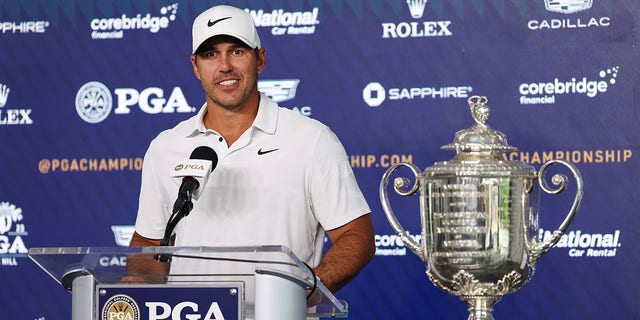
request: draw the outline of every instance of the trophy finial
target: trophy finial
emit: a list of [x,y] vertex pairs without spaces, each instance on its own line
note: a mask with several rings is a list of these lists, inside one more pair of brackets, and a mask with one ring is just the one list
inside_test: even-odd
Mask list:
[[486,96],[476,96],[469,97],[467,101],[472,115],[476,123],[472,127],[456,132],[455,138],[453,143],[443,146],[442,149],[455,150],[459,153],[478,152],[486,152],[495,153],[515,151],[517,149],[509,145],[504,134],[491,128],[486,122],[490,114],[490,109],[487,105],[488,100]]
[[486,96],[473,96],[468,99],[468,103],[471,109],[472,115],[476,123],[482,126],[486,126],[485,122],[489,119],[490,109],[486,104],[488,100]]

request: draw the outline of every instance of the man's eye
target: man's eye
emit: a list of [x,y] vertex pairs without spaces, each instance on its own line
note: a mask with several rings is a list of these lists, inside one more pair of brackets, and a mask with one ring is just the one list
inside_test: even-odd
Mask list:
[[235,55],[241,55],[245,52],[244,51],[240,49],[237,49],[233,50],[232,54]]
[[209,58],[211,57],[215,57],[216,55],[215,51],[207,51],[203,53],[203,57]]

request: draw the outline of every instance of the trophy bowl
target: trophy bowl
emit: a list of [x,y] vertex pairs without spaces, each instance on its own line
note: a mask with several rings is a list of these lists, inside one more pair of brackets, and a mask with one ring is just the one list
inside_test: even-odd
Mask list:
[[[469,315],[468,320],[493,320],[493,307],[504,295],[515,292],[526,285],[533,277],[537,260],[558,242],[573,220],[582,199],[582,176],[572,163],[561,160],[551,160],[543,164],[538,173],[532,166],[522,162],[507,160],[503,153],[518,150],[508,145],[505,135],[493,129],[485,123],[490,115],[486,97],[474,96],[468,100],[475,123],[471,128],[457,131],[454,142],[441,148],[456,151],[456,156],[449,161],[437,162],[422,172],[415,164],[402,162],[389,167],[382,177],[379,190],[382,206],[389,223],[408,248],[426,264],[426,273],[431,282],[439,288],[458,297],[468,305]],[[544,241],[538,238],[540,190],[550,194],[559,194],[567,188],[568,177],[562,174],[554,174],[550,180],[553,187],[548,186],[544,176],[551,165],[562,165],[571,172],[576,182],[576,194],[569,212],[557,230]],[[403,167],[410,170],[414,177],[398,177],[393,180],[393,191],[402,196],[410,196],[420,191],[421,236],[420,244],[409,236],[396,217],[390,205],[387,189],[392,173]]]

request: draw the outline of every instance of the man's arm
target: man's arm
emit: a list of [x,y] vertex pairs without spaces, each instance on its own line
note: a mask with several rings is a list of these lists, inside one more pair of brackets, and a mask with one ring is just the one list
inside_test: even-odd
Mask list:
[[370,215],[366,214],[340,227],[326,232],[333,243],[322,259],[320,263],[314,270],[316,274],[331,292],[335,292],[339,290],[357,275],[360,270],[374,257],[375,253],[374,233]]
[[[127,275],[119,282],[124,283],[165,283],[165,275],[168,274],[170,263],[160,262],[155,259],[152,254],[139,254],[129,256],[127,260]],[[135,232],[134,233],[130,243],[130,247],[159,246],[161,240],[146,238]],[[160,275],[158,276],[147,276],[149,275]]]

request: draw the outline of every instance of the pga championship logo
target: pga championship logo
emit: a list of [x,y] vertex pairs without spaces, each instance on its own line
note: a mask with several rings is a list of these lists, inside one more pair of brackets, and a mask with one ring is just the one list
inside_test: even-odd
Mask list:
[[101,320],[140,320],[140,315],[139,308],[135,300],[134,300],[129,296],[123,294],[119,294],[111,297],[106,301],[103,307],[101,314]]
[[[134,294],[130,295],[119,293],[110,297],[103,303],[100,312],[100,320],[174,320],[189,319],[212,320],[224,320],[226,319],[218,302],[213,301],[208,303],[204,302],[185,301],[168,303],[163,301],[149,301],[145,298]],[[143,309],[140,309],[137,300],[144,304]],[[136,296],[135,300],[132,296]]]
[[205,169],[204,165],[200,164],[178,163],[174,168],[174,171],[179,172],[177,171],[189,170],[204,171]]
[[103,84],[97,81],[93,81],[85,84],[78,90],[75,102],[76,110],[79,116],[85,121],[89,123],[97,123],[101,122],[107,118],[111,111],[112,105],[112,97],[108,88]]
[[102,122],[110,115],[114,106],[113,113],[117,115],[126,115],[131,113],[131,108],[137,106],[140,111],[147,114],[176,113],[189,113],[197,110],[189,105],[180,87],[174,87],[167,98],[165,92],[162,88],[155,87],[151,87],[139,90],[132,88],[116,88],[113,92],[116,98],[114,99],[109,88],[101,82],[95,81],[90,81],[82,86],[76,94],[75,103],[76,110],[81,119],[88,123],[95,124]]
[[23,238],[28,235],[27,229],[23,221],[22,209],[8,202],[0,202],[0,265],[4,267],[7,266],[17,266],[19,258],[27,258],[28,249],[25,244]]

